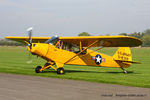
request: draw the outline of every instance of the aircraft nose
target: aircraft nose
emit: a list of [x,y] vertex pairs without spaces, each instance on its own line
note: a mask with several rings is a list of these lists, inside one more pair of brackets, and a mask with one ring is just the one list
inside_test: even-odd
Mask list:
[[30,44],[28,44],[28,50],[32,53],[34,53],[36,45],[37,44],[32,43]]
[[32,54],[40,56],[45,56],[47,52],[48,48],[48,44],[42,43],[32,43],[32,47],[31,50],[28,46],[28,49]]

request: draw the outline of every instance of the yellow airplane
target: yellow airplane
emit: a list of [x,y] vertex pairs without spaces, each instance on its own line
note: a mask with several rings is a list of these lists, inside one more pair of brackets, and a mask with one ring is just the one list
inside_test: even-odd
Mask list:
[[[28,31],[29,37],[15,37],[9,36],[4,38],[28,44],[28,50],[33,54],[41,57],[47,61],[44,66],[38,66],[34,69],[36,73],[40,73],[42,72],[46,69],[51,68],[57,71],[57,74],[63,74],[65,73],[64,68],[63,69],[64,64],[71,65],[83,65],[88,66],[107,67],[111,67],[120,68],[125,72],[123,73],[127,73],[127,71],[123,68],[127,68],[133,63],[139,63],[137,62],[132,61],[132,55],[129,47],[133,47],[138,46],[142,44],[142,41],[136,38],[127,36],[92,36],[72,37],[60,37],[56,36],[50,37],[32,37],[32,28],[29,28]],[[97,51],[105,47],[119,47],[119,48],[113,56],[109,56],[98,52]],[[95,50],[90,50],[91,47],[97,47],[97,49]],[[58,67],[54,67],[55,64]]]

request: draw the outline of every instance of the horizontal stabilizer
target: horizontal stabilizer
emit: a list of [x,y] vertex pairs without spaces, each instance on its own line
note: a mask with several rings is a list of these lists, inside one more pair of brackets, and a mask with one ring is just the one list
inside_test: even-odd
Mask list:
[[132,61],[126,61],[120,60],[116,60],[114,61],[125,62],[130,63],[141,64],[140,62]]

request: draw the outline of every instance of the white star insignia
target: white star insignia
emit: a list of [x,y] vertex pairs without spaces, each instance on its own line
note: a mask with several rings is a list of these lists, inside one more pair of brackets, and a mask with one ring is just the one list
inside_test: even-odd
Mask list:
[[99,55],[96,59],[96,62],[100,63],[100,62],[102,58],[100,58]]

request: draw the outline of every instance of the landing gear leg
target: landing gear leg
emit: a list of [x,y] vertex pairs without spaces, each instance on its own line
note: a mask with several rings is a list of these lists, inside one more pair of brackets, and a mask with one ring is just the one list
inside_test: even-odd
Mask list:
[[128,73],[125,69],[121,67],[121,68],[124,72],[126,75]]
[[37,66],[35,69],[36,74],[37,73],[39,73],[43,72],[43,70],[50,68],[55,69],[53,70],[58,70],[53,66],[52,65],[56,64],[53,62],[47,62],[44,66],[40,67],[42,66]]

